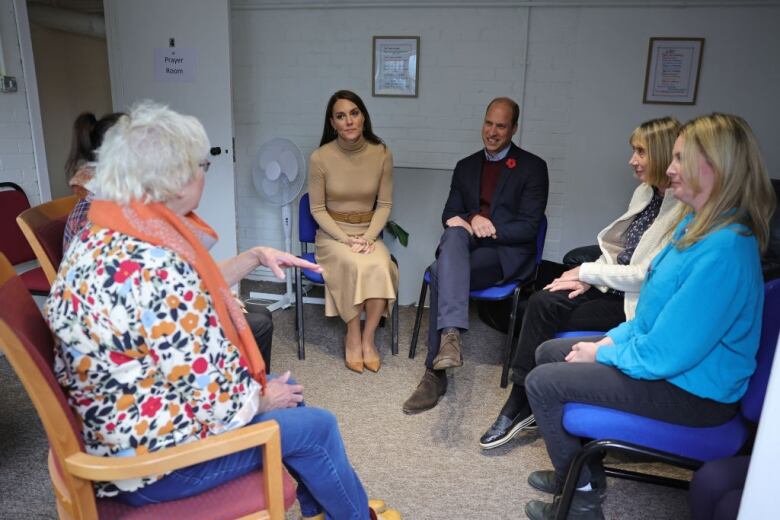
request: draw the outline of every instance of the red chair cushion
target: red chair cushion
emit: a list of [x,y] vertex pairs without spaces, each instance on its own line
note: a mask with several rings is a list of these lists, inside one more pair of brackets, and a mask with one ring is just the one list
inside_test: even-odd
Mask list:
[[19,275],[28,291],[35,293],[49,294],[50,289],[50,285],[46,276],[41,267],[37,267],[27,271]]
[[[256,471],[195,496],[183,499],[135,508],[112,499],[97,499],[98,518],[109,520],[137,520],[155,518],[179,518],[211,520],[234,519],[242,517],[266,507],[266,499],[263,491],[262,472]],[[283,470],[283,489],[285,510],[289,509],[296,500],[295,490],[297,485],[287,472]]]
[[0,227],[3,231],[0,235],[0,252],[4,253],[12,265],[36,259],[34,254],[16,221],[16,217],[25,210],[30,208],[30,204],[24,192],[13,190],[2,190],[0,194]]
[[36,228],[35,233],[43,249],[55,268],[56,269],[62,261],[63,253],[63,240],[64,232],[67,220],[67,216],[63,218],[52,220]]

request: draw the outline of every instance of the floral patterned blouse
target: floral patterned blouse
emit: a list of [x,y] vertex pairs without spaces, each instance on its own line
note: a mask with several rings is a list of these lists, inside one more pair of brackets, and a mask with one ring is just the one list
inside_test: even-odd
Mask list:
[[[45,314],[56,337],[55,373],[69,398],[70,404],[82,420],[82,433],[87,452],[104,456],[130,456],[190,442],[213,434],[243,426],[246,420],[240,410],[259,395],[259,386],[245,368],[238,349],[226,339],[212,304],[212,299],[195,270],[174,252],[108,229],[88,225],[76,237],[62,264],[46,304]],[[97,483],[97,496],[112,496],[121,491],[132,491],[157,480],[160,476],[147,478]]]

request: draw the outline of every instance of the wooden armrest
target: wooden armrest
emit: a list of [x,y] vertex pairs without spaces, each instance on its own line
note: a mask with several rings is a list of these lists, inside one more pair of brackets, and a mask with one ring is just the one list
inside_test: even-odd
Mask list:
[[163,449],[155,452],[129,457],[111,457],[90,455],[82,452],[71,455],[65,459],[65,469],[74,476],[91,481],[105,481],[120,480],[157,475],[265,444],[268,449],[282,453],[278,423],[272,419],[186,444]]

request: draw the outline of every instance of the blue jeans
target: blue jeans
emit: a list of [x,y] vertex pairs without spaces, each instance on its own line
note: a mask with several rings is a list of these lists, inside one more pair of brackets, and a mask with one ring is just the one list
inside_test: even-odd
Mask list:
[[[317,408],[299,407],[274,410],[256,415],[250,424],[274,419],[280,424],[282,459],[289,472],[298,482],[297,495],[303,516],[314,516],[324,511],[328,520],[367,520],[369,516],[368,501],[365,491],[346,454],[335,416],[329,411]],[[261,448],[253,448],[174,471],[156,482],[132,492],[121,493],[115,498],[129,505],[138,506],[184,498],[204,492],[262,467]]]

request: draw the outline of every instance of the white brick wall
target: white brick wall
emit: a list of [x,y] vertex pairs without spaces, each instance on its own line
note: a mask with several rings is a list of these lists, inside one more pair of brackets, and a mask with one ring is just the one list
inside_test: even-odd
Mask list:
[[0,0],[0,35],[5,58],[6,74],[17,77],[18,91],[14,93],[0,93],[0,181],[10,181],[19,184],[25,191],[32,205],[38,204],[40,200],[36,171],[24,78],[22,71],[20,50],[12,0]]
[[[522,21],[528,9],[502,8],[408,9],[325,9],[234,11],[231,21],[239,215],[239,248],[244,248],[259,242],[281,247],[283,241],[277,208],[264,207],[250,185],[250,161],[259,145],[274,136],[288,137],[298,144],[306,158],[319,143],[327,98],[336,90],[344,88],[356,91],[368,105],[375,131],[390,145],[397,166],[451,170],[459,159],[481,147],[480,132],[481,122],[487,102],[498,95],[518,96],[522,90],[524,70],[521,61],[526,40]],[[375,98],[371,96],[372,39],[373,35],[420,35],[419,97],[415,99]]]
[[[277,135],[295,140],[307,157],[319,141],[327,97],[340,87],[355,90],[366,100],[377,133],[389,143],[398,166],[450,171],[458,159],[481,147],[479,130],[486,103],[497,94],[523,98],[519,144],[548,161],[551,183],[547,212],[550,223],[544,257],[556,261],[570,248],[594,242],[596,232],[624,210],[635,183],[628,167],[628,135],[641,121],[670,114],[683,120],[714,110],[738,112],[752,124],[762,142],[770,172],[780,171],[776,124],[780,116],[780,102],[774,91],[780,72],[776,65],[780,55],[780,34],[771,22],[780,19],[778,4],[764,7],[512,7],[382,8],[378,7],[234,10],[231,20],[239,214],[239,247],[263,242],[279,247],[283,244],[277,209],[265,207],[254,194],[249,179],[249,161],[258,145]],[[649,36],[701,36],[706,40],[697,106],[643,105],[641,101]],[[420,35],[420,96],[416,99],[371,98],[371,37],[375,35]]]

